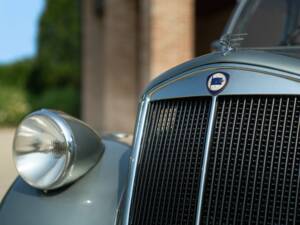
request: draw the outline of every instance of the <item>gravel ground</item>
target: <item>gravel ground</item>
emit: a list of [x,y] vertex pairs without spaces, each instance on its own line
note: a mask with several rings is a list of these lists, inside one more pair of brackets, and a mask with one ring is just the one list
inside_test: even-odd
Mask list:
[[0,131],[0,202],[9,187],[14,180],[16,176],[17,173],[14,166],[11,153],[13,137],[14,133],[14,129],[6,129],[1,128]]

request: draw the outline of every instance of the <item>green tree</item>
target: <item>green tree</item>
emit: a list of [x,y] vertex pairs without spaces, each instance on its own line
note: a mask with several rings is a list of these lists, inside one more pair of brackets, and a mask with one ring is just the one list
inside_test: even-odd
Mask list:
[[[38,44],[38,52],[28,83],[28,88],[33,96],[33,108],[48,107],[55,107],[53,100],[48,103],[46,99],[50,99],[49,96],[57,96],[57,108],[72,114],[78,116],[79,112],[79,107],[80,71],[80,1],[76,0],[49,0],[46,4],[45,11],[41,17],[39,25]],[[62,91],[66,88],[66,92]]]
[[45,10],[41,16],[39,23],[39,30],[37,43],[38,49],[37,55],[31,59],[27,59],[6,65],[0,65],[0,124],[9,125],[14,125],[29,112],[41,108],[50,108],[64,111],[73,115],[79,116],[80,100],[80,0],[50,0],[46,2]]
[[0,67],[0,125],[14,125],[20,121],[31,109],[31,107],[28,100],[28,96],[25,88],[28,77],[32,69],[33,60],[24,60],[13,63],[14,64],[2,65]]

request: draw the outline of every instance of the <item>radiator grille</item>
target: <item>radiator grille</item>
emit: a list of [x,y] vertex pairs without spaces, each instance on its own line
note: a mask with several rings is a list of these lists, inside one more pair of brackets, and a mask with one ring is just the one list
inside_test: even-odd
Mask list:
[[210,102],[210,98],[189,98],[158,101],[150,103],[143,136],[135,181],[135,187],[133,195],[130,218],[130,223],[134,225],[190,225],[195,224],[196,216],[197,200],[199,191],[201,164],[207,127]]
[[201,224],[206,225],[238,225],[286,225],[299,224],[300,207],[299,202],[299,188],[300,145],[299,141],[300,115],[300,97],[292,96],[242,96],[232,97],[218,97],[217,110],[208,166],[203,209],[202,213]]

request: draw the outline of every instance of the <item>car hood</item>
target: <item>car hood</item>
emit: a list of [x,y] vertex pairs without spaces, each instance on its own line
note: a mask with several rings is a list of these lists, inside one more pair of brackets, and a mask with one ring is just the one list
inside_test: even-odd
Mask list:
[[146,88],[144,94],[146,93],[161,83],[169,79],[179,76],[185,72],[198,67],[216,64],[222,63],[239,64],[251,65],[274,69],[285,72],[300,76],[300,59],[283,51],[269,50],[258,50],[240,49],[228,53],[224,55],[224,52],[215,52],[195,58],[177,66],[163,73],[152,81]]

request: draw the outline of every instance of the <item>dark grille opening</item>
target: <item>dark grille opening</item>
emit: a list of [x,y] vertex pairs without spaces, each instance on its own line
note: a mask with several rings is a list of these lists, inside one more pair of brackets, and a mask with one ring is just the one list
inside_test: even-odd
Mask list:
[[130,223],[134,225],[175,225],[180,224],[194,225],[196,218],[197,201],[198,197],[200,180],[201,164],[207,127],[210,102],[210,98],[204,98],[188,98],[158,101],[150,103],[145,126],[141,147],[135,182],[130,218]]
[[300,117],[300,97],[292,96],[241,96],[231,97],[218,97],[217,110],[208,166],[204,202],[201,221],[202,225],[233,225],[237,224],[244,225],[286,225],[299,224],[300,207],[299,190],[300,145],[299,141]]

